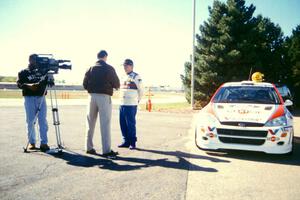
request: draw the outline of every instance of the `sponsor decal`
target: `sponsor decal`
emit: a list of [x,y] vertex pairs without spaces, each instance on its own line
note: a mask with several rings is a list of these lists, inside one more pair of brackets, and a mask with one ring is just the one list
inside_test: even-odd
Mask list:
[[280,129],[275,129],[274,131],[271,129],[269,129],[270,134],[275,135],[277,134]]
[[284,115],[284,106],[283,105],[279,105],[277,106],[276,104],[276,109],[275,110],[269,119],[270,120],[274,119],[283,115]]
[[281,140],[279,139],[281,138],[273,136],[266,139],[269,141],[273,141],[271,142],[277,141]]
[[217,127],[212,127],[208,126],[208,130],[210,131],[214,131],[216,128]]
[[248,114],[250,111],[249,110],[241,109],[237,111],[239,112],[237,113],[242,114]]
[[[261,105],[253,105],[249,104],[241,105],[236,104],[230,105],[222,104],[218,104],[215,108],[217,116],[220,121],[234,121],[247,122],[262,123],[269,119],[271,110],[270,111],[264,110],[265,106]],[[270,106],[271,109],[275,108],[273,107],[275,106]],[[243,126],[241,123],[241,127]]]

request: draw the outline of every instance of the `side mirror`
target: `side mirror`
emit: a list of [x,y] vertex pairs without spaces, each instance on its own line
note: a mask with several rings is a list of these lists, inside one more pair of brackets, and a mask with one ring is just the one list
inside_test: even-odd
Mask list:
[[287,108],[287,106],[292,106],[293,104],[293,102],[291,100],[287,99],[284,103],[284,104]]

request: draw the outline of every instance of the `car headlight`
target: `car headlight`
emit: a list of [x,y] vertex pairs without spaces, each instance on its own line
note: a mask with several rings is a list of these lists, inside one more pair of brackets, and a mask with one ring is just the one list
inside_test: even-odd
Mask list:
[[281,116],[279,117],[278,117],[268,121],[265,125],[266,126],[272,127],[273,126],[285,126],[287,125],[287,121],[286,116]]

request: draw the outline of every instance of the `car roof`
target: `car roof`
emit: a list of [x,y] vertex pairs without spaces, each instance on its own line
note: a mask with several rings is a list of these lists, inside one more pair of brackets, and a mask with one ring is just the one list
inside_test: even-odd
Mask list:
[[261,87],[274,87],[273,84],[265,82],[261,82],[247,81],[243,81],[239,82],[230,82],[224,83],[222,87],[238,86],[251,86],[254,87],[252,86],[256,87],[254,86]]

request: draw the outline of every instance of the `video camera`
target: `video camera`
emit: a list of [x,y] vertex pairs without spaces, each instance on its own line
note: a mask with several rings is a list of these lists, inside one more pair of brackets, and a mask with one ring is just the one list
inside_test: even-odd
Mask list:
[[70,60],[56,60],[54,59],[52,54],[37,54],[36,60],[36,64],[37,68],[36,67],[37,72],[41,74],[41,75],[52,74],[57,74],[59,69],[70,69],[70,71],[72,67],[71,62]]

